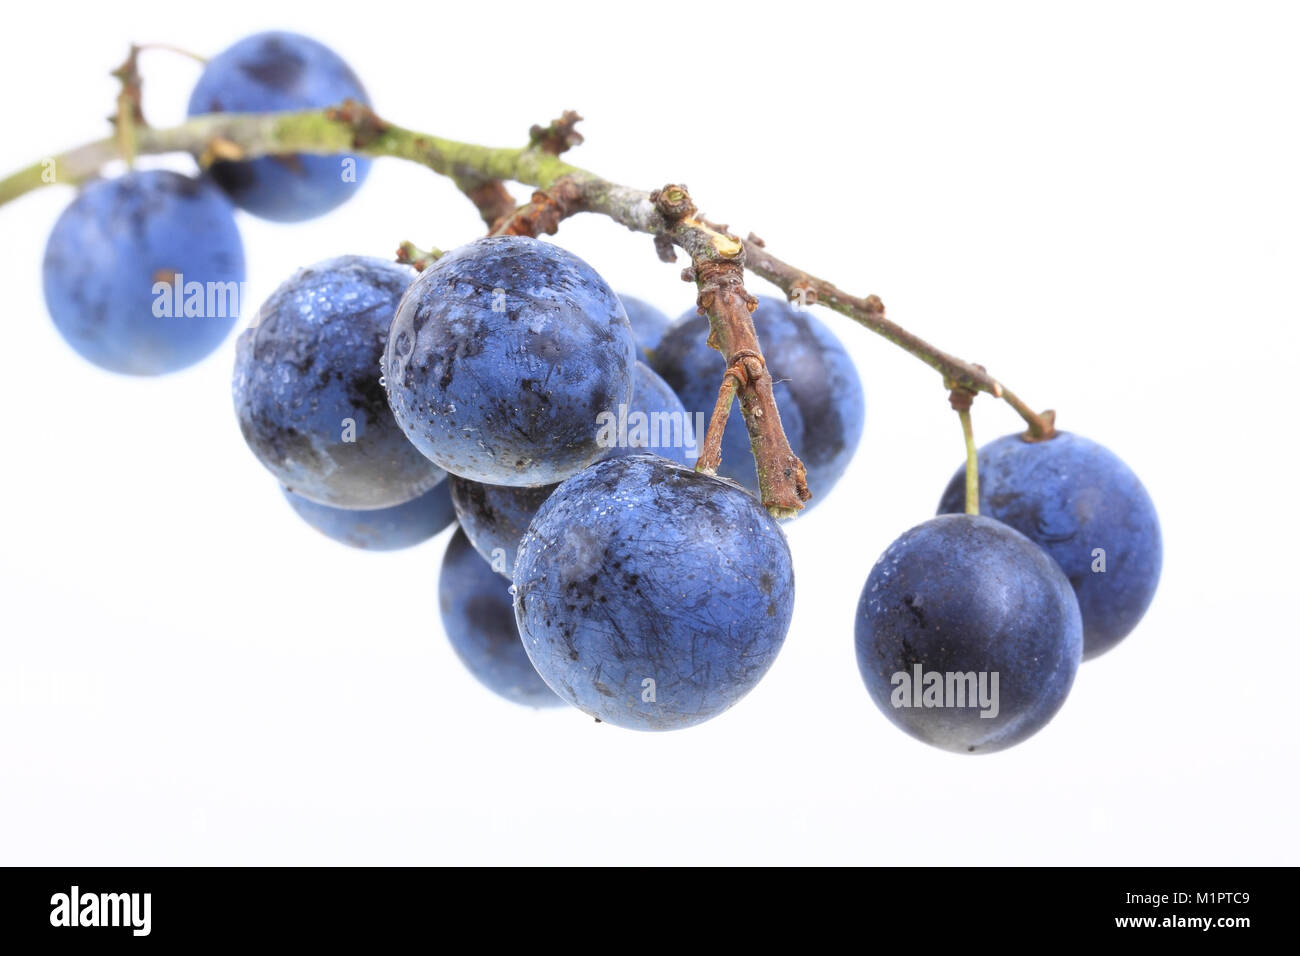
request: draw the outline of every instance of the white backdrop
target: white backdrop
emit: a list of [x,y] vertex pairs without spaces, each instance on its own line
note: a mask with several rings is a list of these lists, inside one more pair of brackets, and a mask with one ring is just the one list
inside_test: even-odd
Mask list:
[[[313,5],[226,2],[219,8],[171,3],[97,4],[0,34],[0,76],[7,91],[0,172],[103,134],[127,42],[166,41],[211,54],[258,28],[299,29],[335,47],[358,71],[383,116],[442,135],[506,146],[568,107],[587,117],[573,161],[640,188],[685,181],[706,212],[857,293],[880,293],[895,320],[991,370],[1036,405],[1058,408],[1060,425],[1106,443],[1143,477],[1163,518],[1166,570],[1152,610],[1125,644],[1082,668],[1069,702],[1048,729],[1008,753],[968,759],[931,749],[897,731],[871,703],[855,668],[852,628],[858,593],[874,560],[895,535],[930,516],[962,452],[959,426],[934,373],[840,316],[822,313],[859,362],[868,402],[867,432],[851,470],[826,503],[791,527],[799,596],[788,643],[767,679],[731,712],[694,730],[650,736],[596,724],[575,711],[531,713],[483,692],[452,655],[436,615],[436,573],[447,535],[411,551],[374,555],[338,547],[300,523],[241,440],[228,395],[234,336],[200,367],[155,381],[102,374],[63,345],[45,312],[38,273],[46,235],[71,193],[56,187],[0,208],[5,344],[0,350],[2,547],[0,585],[0,864],[383,862],[1292,863],[1297,860],[1294,424],[1300,199],[1296,13],[1268,4],[850,4],[569,3],[537,20],[535,4]],[[323,219],[292,228],[240,216],[256,302],[300,265],[341,253],[386,255],[403,239],[450,248],[479,234],[477,214],[446,180],[396,160],[378,160],[359,197]],[[678,314],[694,294],[642,237],[589,216],[567,222],[557,238],[624,290]],[[147,113],[156,125],[180,120],[198,65],[157,51],[144,56]],[[983,397],[974,409],[981,442],[1018,428],[1010,409]]]

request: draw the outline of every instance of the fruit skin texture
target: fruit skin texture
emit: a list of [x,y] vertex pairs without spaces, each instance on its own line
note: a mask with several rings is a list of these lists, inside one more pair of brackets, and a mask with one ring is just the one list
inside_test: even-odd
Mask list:
[[551,244],[523,236],[480,239],[448,253],[423,272],[404,296],[395,317],[383,361],[390,406],[410,440],[440,468],[491,485],[536,486],[560,482],[600,457],[597,415],[630,401],[636,353],[623,307],[604,281],[584,261]]
[[[317,503],[349,509],[387,508],[412,500],[443,480],[445,474],[411,446],[393,418],[380,379],[380,362],[391,318],[414,273],[409,267],[367,257],[341,256],[304,268],[280,285],[262,307],[257,324],[245,330],[238,339],[233,388],[236,413],[244,438],[259,460],[291,491]],[[352,420],[355,434],[350,436],[345,420]]]
[[447,483],[458,520],[478,554],[497,572],[507,579],[511,579],[519,542],[536,513],[559,484],[534,487],[516,487],[486,484],[449,474]]
[[664,334],[671,325],[670,319],[661,310],[639,298],[625,294],[619,294],[619,298],[625,309],[635,343],[640,351],[639,359],[648,360],[660,343]]
[[638,414],[646,416],[646,421],[656,420],[657,426],[642,432],[636,431],[635,422],[629,422],[625,435],[616,435],[616,444],[604,448],[602,459],[632,454],[656,454],[692,468],[699,451],[697,442],[704,437],[695,435],[694,423],[678,396],[657,373],[644,363],[636,362],[634,367],[632,396],[628,406],[628,417]]
[[312,502],[281,487],[282,494],[300,517],[319,532],[341,543],[357,549],[376,551],[398,550],[418,544],[436,535],[456,520],[446,483],[442,482],[424,494],[408,502],[388,508],[361,510],[336,508]]
[[[477,551],[505,577],[511,578],[519,542],[537,511],[559,484],[534,487],[516,487],[486,484],[451,475],[448,481],[459,521]],[[602,458],[633,454],[654,453],[689,466],[687,450],[695,451],[691,426],[685,419],[685,410],[671,389],[643,362],[635,365],[633,395],[628,412],[678,414],[685,427],[681,435],[660,431],[661,442],[648,449],[627,444],[607,449]],[[686,440],[681,445],[675,441],[678,436]]]
[[565,700],[600,720],[636,730],[669,730],[692,726],[720,714],[752,689],[774,662],[792,618],[794,587],[790,553],[783,532],[753,498],[735,484],[700,474],[656,456],[631,455],[600,462],[561,485],[538,512],[520,546],[515,572],[515,612],[526,650],[543,679]]
[[[858,445],[863,430],[865,407],[861,384],[855,366],[836,336],[807,310],[797,310],[783,300],[760,296],[752,320],[774,381],[774,391],[784,430],[793,450],[804,463],[812,499],[805,503],[805,511],[823,500],[846,469]],[[705,344],[710,329],[706,317],[688,311],[667,331],[650,364],[680,396],[688,411],[712,414],[725,365],[722,355]],[[721,475],[733,479],[758,495],[758,487],[747,429],[738,407],[734,406],[723,435]]]
[[[238,319],[238,285],[246,278],[243,246],[226,196],[206,182],[167,171],[134,171],[116,179],[95,182],[85,187],[59,217],[48,240],[43,261],[44,292],[49,312],[62,337],[82,356],[106,370],[127,374],[157,375],[188,367],[218,348]],[[185,283],[230,283],[234,286],[204,286],[204,316],[154,314],[161,297],[154,290],[156,282],[172,283],[176,275]],[[222,290],[209,310],[207,289]],[[171,290],[162,293],[166,303],[175,306]]]
[[[987,753],[1013,746],[1042,728],[1058,710],[1069,692],[1081,657],[1082,629],[1077,602],[1061,570],[1043,551],[1018,532],[987,517],[944,514],[911,529],[893,542],[873,567],[862,592],[854,622],[859,669],[872,699],[891,721],[910,734],[937,747],[961,753]],[[894,707],[891,698],[897,688],[892,679],[897,672],[912,674],[917,663],[927,672],[998,673],[998,715],[982,718],[979,707]]]
[[[335,52],[311,38],[291,32],[273,31],[247,36],[208,61],[189,100],[188,116],[215,113],[288,111],[338,106],[348,99],[369,105],[369,98],[355,74]],[[371,168],[369,158],[339,155],[323,156],[295,154],[285,157],[265,157],[245,162],[218,162],[211,167],[211,176],[237,205],[251,213],[273,221],[292,222],[320,216],[352,197]]]
[[458,529],[451,539],[441,565],[438,584],[439,604],[444,628],[457,655],[474,677],[495,693],[516,703],[536,707],[559,706],[563,703],[539,677],[523,648],[516,626],[508,584],[485,563],[469,542],[462,530]]
[[[1150,497],[1137,476],[1107,448],[1080,436],[1062,432],[1047,442],[1027,443],[1015,434],[996,439],[979,450],[980,512],[1020,531],[1047,551],[1062,568],[1075,591],[1083,618],[1085,659],[1096,657],[1117,644],[1137,625],[1154,597],[1162,566],[1162,541],[1159,521]],[[964,511],[965,465],[960,467],[941,499],[939,514]],[[1093,571],[1097,547],[1105,551],[1105,572]]]

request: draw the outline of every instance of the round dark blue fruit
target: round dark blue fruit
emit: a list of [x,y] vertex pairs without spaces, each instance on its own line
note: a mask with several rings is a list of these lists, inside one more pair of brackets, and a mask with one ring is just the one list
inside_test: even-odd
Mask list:
[[631,455],[600,462],[562,484],[539,510],[520,546],[515,572],[515,613],[527,652],[546,683],[567,702],[602,721],[637,730],[670,730],[692,726],[716,716],[749,692],[769,669],[781,647],[791,620],[794,590],[790,553],[783,532],[752,496],[733,483],[706,476],[657,456]]
[[[1085,659],[1096,657],[1117,644],[1138,624],[1154,597],[1162,565],[1161,528],[1152,500],[1136,475],[1108,449],[1085,438],[1064,432],[1047,441],[1030,443],[1013,434],[995,440],[979,450],[980,513],[1012,526],[1046,550],[1058,562],[1075,591],[1083,619]],[[960,467],[941,499],[939,514],[964,511],[965,465]]]
[[[498,572],[508,577],[512,576],[518,543],[538,510],[558,484],[533,487],[516,487],[484,484],[452,475],[449,479],[451,495],[460,523],[476,549]],[[677,397],[644,362],[635,365],[633,396],[628,413],[611,413],[615,422],[622,421],[622,426],[613,428],[605,437],[612,437],[616,442],[604,452],[602,459],[631,454],[653,453],[683,464],[691,464],[696,454],[694,429]]]
[[619,294],[619,298],[625,308],[635,343],[640,351],[638,357],[644,361],[648,360],[660,343],[664,334],[671,325],[670,319],[659,309],[639,298],[625,294]]
[[[835,335],[806,309],[796,309],[780,299],[760,297],[752,319],[774,381],[774,393],[786,436],[807,469],[807,483],[813,495],[804,510],[823,500],[849,465],[861,437],[865,412],[863,390],[854,364]],[[682,316],[665,334],[650,364],[678,394],[688,411],[709,416],[714,408],[724,366],[723,356],[705,344],[710,329],[707,318],[692,311]],[[747,429],[737,407],[725,426],[720,473],[759,493]]]
[[380,362],[393,313],[415,273],[410,268],[383,260],[345,255],[301,270],[279,287],[260,309],[257,322],[239,336],[233,383],[235,409],[244,438],[259,460],[292,492],[320,504],[349,509],[387,508],[410,501],[443,480],[445,474],[410,444],[392,416],[380,377]]
[[44,294],[52,319],[64,339],[86,359],[112,372],[150,376],[178,370],[199,361],[218,347],[239,318],[245,266],[242,244],[229,200],[208,183],[167,171],[134,171],[116,179],[95,182],[85,187],[57,220],[46,246],[43,265]]
[[494,485],[535,486],[557,483],[601,457],[599,414],[630,402],[636,353],[623,307],[604,281],[584,261],[553,245],[523,236],[481,239],[446,254],[421,274],[403,299],[395,317],[383,362],[390,406],[410,440],[438,466],[466,478]]
[[495,693],[515,703],[536,707],[558,706],[563,703],[540,678],[529,659],[519,638],[508,584],[486,564],[470,544],[463,531],[458,529],[451,539],[443,559],[438,582],[439,602],[444,628],[457,655],[474,677]]
[[538,510],[558,485],[531,487],[517,487],[485,484],[450,474],[447,481],[451,499],[461,526],[478,554],[497,572],[508,579],[512,578],[518,544]]
[[[290,32],[274,31],[246,37],[208,61],[189,100],[188,114],[291,111],[336,106],[349,99],[368,105],[368,96],[355,74],[335,52],[311,38]],[[255,215],[275,221],[299,221],[322,215],[352,197],[369,171],[370,160],[360,156],[287,154],[241,162],[214,162],[209,173],[237,205]]]
[[602,426],[597,436],[602,459],[632,454],[656,454],[681,464],[693,466],[698,453],[694,422],[675,392],[646,364],[637,361],[634,366],[632,397],[626,406],[610,409],[597,418]]
[[303,520],[324,535],[353,548],[375,551],[398,550],[418,544],[436,535],[456,520],[447,485],[443,482],[424,494],[405,503],[387,508],[359,510],[337,508],[313,502],[281,487],[284,497]]
[[856,614],[856,651],[859,668],[872,699],[893,723],[924,742],[959,753],[989,753],[1023,741],[1048,723],[1067,697],[1081,658],[1082,628],[1077,601],[1060,568],[1035,544],[1008,526],[982,516],[945,515],[916,526],[893,542],[873,567],[864,587]]

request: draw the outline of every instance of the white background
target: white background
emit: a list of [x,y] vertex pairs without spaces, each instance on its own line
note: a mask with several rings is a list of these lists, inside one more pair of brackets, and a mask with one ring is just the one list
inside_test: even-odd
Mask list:
[[[435,579],[446,536],[411,551],[375,556],[334,545],[300,523],[241,440],[228,397],[234,337],[200,367],[157,381],[114,377],[83,362],[57,336],[43,306],[38,272],[46,234],[71,193],[56,187],[0,208],[5,343],[1,349],[0,864],[448,862],[629,863],[1297,863],[1295,499],[1297,258],[1300,253],[1300,29],[1287,7],[1258,4],[730,4],[439,4],[191,5],[170,2],[90,5],[0,33],[4,172],[102,134],[116,88],[106,75],[133,41],[167,41],[211,54],[257,28],[297,28],[335,47],[361,75],[380,112],[405,126],[505,146],[567,107],[587,117],[575,162],[643,189],[683,180],[707,213],[858,294],[880,293],[895,320],[991,370],[1033,403],[1058,408],[1060,425],[1106,443],[1143,477],[1163,518],[1166,569],[1153,608],[1127,643],[1081,670],[1070,700],[1048,729],[1008,753],[967,759],[931,749],[896,730],[869,700],[856,669],[851,625],[869,567],[892,538],[930,515],[962,453],[959,428],[937,377],[917,361],[835,314],[823,313],[859,362],[868,400],[868,427],[852,468],[825,504],[789,528],[800,590],[786,649],[762,685],[730,712],[698,729],[652,736],[595,724],[575,711],[531,713],[483,692],[455,659],[437,621]],[[256,302],[298,266],[341,253],[386,255],[403,239],[450,248],[480,233],[476,213],[446,180],[396,160],[379,160],[358,198],[324,219],[292,228],[241,217]],[[644,238],[592,217],[568,221],[557,238],[625,290],[679,314],[694,295]],[[158,126],[180,121],[198,65],[161,52],[144,55],[147,114]],[[974,418],[981,441],[1018,429],[1010,409],[981,397]]]

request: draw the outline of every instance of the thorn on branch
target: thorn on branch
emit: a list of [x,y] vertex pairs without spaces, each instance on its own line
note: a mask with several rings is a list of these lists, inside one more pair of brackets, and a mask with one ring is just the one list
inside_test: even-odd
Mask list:
[[529,203],[516,209],[508,216],[498,221],[491,230],[490,235],[536,236],[540,234],[552,235],[557,233],[560,221],[582,210],[585,194],[581,184],[569,177],[562,177],[548,190],[536,190]]
[[565,110],[560,118],[554,120],[547,126],[533,125],[529,132],[530,139],[529,148],[557,156],[584,142],[584,137],[575,130],[576,124],[584,119],[576,112],[571,110]]
[[141,47],[132,43],[127,57],[121,65],[109,73],[122,84],[122,89],[118,99],[118,111],[108,119],[116,125],[122,121],[124,113],[124,106],[131,122],[138,126],[147,126],[142,111],[142,80],[138,67],[138,58]]
[[139,46],[131,44],[126,60],[110,74],[122,84],[116,103],[116,112],[108,119],[113,126],[119,152],[128,165],[133,164],[136,150],[136,129],[148,127],[142,112],[142,80],[138,67]]

